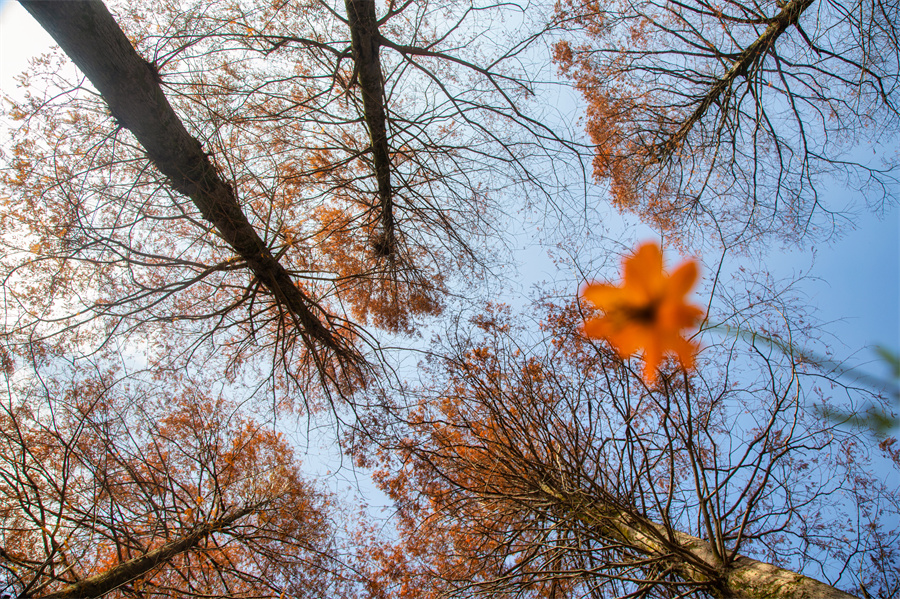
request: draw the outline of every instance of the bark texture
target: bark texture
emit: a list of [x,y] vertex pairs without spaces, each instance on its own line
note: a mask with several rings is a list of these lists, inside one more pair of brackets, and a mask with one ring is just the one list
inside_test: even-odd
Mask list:
[[570,518],[574,517],[604,540],[620,543],[657,561],[686,581],[698,584],[711,595],[720,599],[857,599],[856,597],[810,577],[744,556],[723,556],[708,542],[683,532],[668,530],[660,525],[641,518],[616,506],[578,492],[567,492],[545,481],[540,485],[542,494],[549,499],[552,505]]
[[83,0],[60,2],[21,0],[23,6],[54,39],[102,95],[119,124],[132,132],[152,162],[169,180],[175,190],[191,198],[205,219],[212,223],[221,236],[247,264],[252,272],[293,317],[307,345],[331,349],[342,361],[355,362],[360,359],[350,345],[338,337],[323,323],[330,317],[301,291],[252,226],[240,206],[232,186],[222,179],[198,140],[188,132],[162,92],[155,69],[137,53],[101,0]]
[[375,247],[377,254],[387,256],[393,254],[395,247],[395,228],[393,210],[393,193],[390,174],[391,170],[386,124],[384,81],[379,54],[381,45],[374,0],[345,0],[351,36],[352,51],[355,64],[355,71],[362,95],[365,121],[370,134],[372,159],[378,188],[382,236]]
[[39,599],[91,599],[101,597],[119,587],[145,575],[158,566],[170,560],[176,555],[189,550],[210,534],[226,527],[243,517],[253,512],[253,508],[245,508],[215,521],[202,525],[189,534],[138,557],[124,562],[106,571],[68,586],[59,591],[41,596]]

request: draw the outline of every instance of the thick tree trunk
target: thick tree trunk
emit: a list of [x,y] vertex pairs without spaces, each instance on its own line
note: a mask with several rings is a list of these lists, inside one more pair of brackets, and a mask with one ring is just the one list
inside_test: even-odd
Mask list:
[[391,169],[386,124],[384,80],[379,57],[380,43],[374,0],[345,0],[351,34],[352,51],[355,64],[355,70],[362,95],[365,119],[370,135],[372,155],[380,203],[382,235],[375,248],[378,254],[387,256],[393,254],[395,241],[395,228],[393,214],[393,199],[390,175]]
[[91,599],[101,597],[119,587],[145,575],[158,566],[164,564],[175,556],[192,548],[210,534],[224,528],[245,516],[253,512],[253,508],[245,508],[234,513],[199,527],[189,534],[138,557],[124,562],[108,570],[70,585],[56,592],[39,596],[39,599]]
[[256,232],[241,209],[231,185],[222,180],[199,141],[189,134],[167,100],[158,82],[158,75],[153,67],[139,56],[101,0],[44,1],[19,0],[23,6],[55,40],[102,95],[119,124],[131,131],[146,151],[151,161],[170,181],[174,189],[191,198],[205,219],[214,225],[222,237],[247,264],[252,272],[293,316],[308,346],[320,345],[335,352],[340,359],[349,362],[358,361],[355,351],[321,322],[329,316],[316,307],[314,302],[301,291]]
[[609,505],[581,493],[568,493],[545,482],[540,485],[542,494],[559,510],[569,517],[574,517],[602,539],[621,544],[660,562],[685,581],[702,585],[707,592],[720,599],[856,599],[855,597],[819,581],[795,572],[739,555],[725,562],[708,542],[683,532],[668,530],[661,525],[643,520],[615,506]]

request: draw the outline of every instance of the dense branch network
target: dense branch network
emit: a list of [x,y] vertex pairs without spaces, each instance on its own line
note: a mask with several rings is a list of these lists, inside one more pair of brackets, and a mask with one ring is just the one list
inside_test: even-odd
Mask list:
[[175,556],[193,548],[202,540],[215,532],[225,528],[251,513],[255,510],[248,507],[226,515],[212,522],[202,524],[185,536],[115,566],[108,570],[79,581],[61,589],[47,594],[32,595],[40,599],[81,599],[87,597],[102,597],[126,584],[142,578],[172,560]]
[[[139,593],[157,597],[277,597],[285,593],[302,595],[314,588],[340,598],[354,587],[353,552],[338,542],[329,514],[332,498],[302,475],[295,451],[268,425],[241,414],[232,400],[202,391],[196,381],[170,374],[163,388],[149,378],[118,371],[64,356],[62,351],[46,348],[41,355],[17,356],[3,347],[4,360],[3,391],[0,395],[0,524],[0,592],[24,598],[129,597]],[[360,552],[368,543],[357,539]]]
[[664,2],[651,1],[608,3],[567,1],[557,7],[556,24],[569,35],[555,46],[555,62],[582,93],[587,105],[586,130],[595,146],[594,173],[596,180],[609,183],[613,201],[620,209],[634,211],[684,241],[712,235],[720,244],[749,246],[773,236],[795,242],[809,233],[829,234],[838,229],[844,204],[825,193],[832,183],[855,191],[873,209],[889,206],[898,199],[897,156],[891,151],[900,130],[898,14],[894,4],[804,0],[740,4],[714,1]]
[[[747,321],[747,330],[780,331],[790,342],[765,349],[733,339],[701,350],[696,373],[665,359],[653,382],[603,342],[582,336],[585,307],[547,305],[537,318],[540,340],[495,305],[466,324],[448,317],[409,383],[380,350],[381,340],[409,334],[396,353],[408,356],[424,318],[440,315],[451,292],[463,298],[491,264],[490,240],[504,231],[510,189],[564,204],[564,166],[579,170],[585,147],[529,111],[538,84],[527,63],[545,35],[561,27],[582,42],[558,44],[556,57],[586,98],[596,177],[612,181],[613,201],[689,237],[691,223],[712,224],[727,245],[770,233],[801,234],[817,204],[818,169],[845,168],[809,128],[845,134],[869,122],[887,136],[896,129],[895,13],[886,4],[866,15],[871,41],[890,39],[884,53],[842,53],[831,29],[806,26],[816,11],[843,24],[856,9],[804,0],[765,5],[706,2],[561,2],[550,24],[530,4],[389,2],[381,17],[373,0],[167,3],[154,8],[127,2],[109,12],[99,0],[58,3],[23,1],[92,84],[67,76],[62,57],[38,60],[32,80],[47,86],[6,112],[18,124],[0,180],[5,323],[0,335],[0,537],[0,583],[23,597],[266,597],[317,595],[413,599],[477,595],[548,599],[562,597],[841,597],[861,586],[887,597],[896,591],[897,534],[885,530],[900,502],[870,469],[864,446],[803,404],[818,402],[823,379],[853,399],[865,395],[793,352],[793,325],[766,320],[793,311],[764,289],[720,321]],[[397,535],[387,540],[369,528],[335,531],[337,518],[357,519],[301,476],[293,442],[275,432],[299,402],[341,419],[341,447],[367,468],[395,503]],[[542,22],[535,32],[493,43],[509,10]],[[892,199],[893,165],[863,171]],[[900,463],[892,443],[878,446]],[[820,479],[830,467],[844,478]]]
[[208,220],[254,275],[274,296],[296,320],[298,332],[314,354],[320,347],[327,352],[332,352],[339,361],[352,368],[361,367],[362,359],[355,347],[339,336],[325,323],[333,319],[298,287],[288,272],[257,233],[240,207],[234,188],[221,177],[203,149],[201,142],[189,134],[164,95],[152,67],[138,55],[101,0],[90,0],[81,2],[22,2],[24,6],[53,37],[102,95],[119,125],[131,131],[146,151],[150,160],[167,178],[175,190],[191,198],[204,218]]
[[[897,493],[884,478],[857,470],[866,458],[856,453],[852,464],[842,460],[840,446],[854,443],[853,436],[819,420],[806,408],[805,374],[791,360],[729,344],[704,350],[702,359],[725,365],[723,380],[708,370],[686,376],[672,359],[662,370],[660,382],[647,386],[637,365],[622,361],[607,344],[590,342],[577,332],[581,311],[572,307],[551,307],[543,320],[547,340],[523,347],[519,328],[502,309],[478,315],[435,348],[419,385],[392,404],[406,422],[374,442],[355,445],[361,463],[380,466],[378,481],[399,507],[401,533],[407,547],[417,548],[404,557],[391,556],[374,575],[404,590],[428,579],[428,587],[403,597],[494,596],[510,593],[524,597],[599,596],[750,598],[850,598],[861,587],[873,596],[889,597],[899,582],[889,571],[900,559],[900,552],[888,549],[895,535],[879,528],[882,517],[897,513]],[[807,517],[822,510],[854,514],[860,504],[868,506],[861,522],[818,524]],[[834,584],[830,577],[857,561],[864,575]],[[852,495],[843,485],[844,467],[859,476]],[[810,462],[833,469],[826,482],[808,468]],[[728,379],[739,362],[743,370],[739,387]],[[868,558],[843,551],[849,538]],[[796,536],[799,547],[785,540]]]
[[[408,3],[392,7],[377,21],[373,1],[346,3],[346,16],[320,3],[267,5],[247,10],[226,2],[204,11],[162,12],[150,20],[138,6],[120,6],[116,23],[100,3],[28,4],[70,39],[63,44],[100,92],[108,113],[96,96],[54,72],[46,75],[61,92],[46,102],[34,97],[12,108],[12,118],[28,123],[14,142],[4,187],[35,207],[21,210],[10,204],[3,213],[19,236],[8,238],[4,269],[10,282],[55,279],[54,295],[35,293],[25,285],[9,287],[19,335],[41,328],[39,337],[92,324],[101,341],[113,331],[152,337],[159,326],[180,327],[198,348],[210,337],[225,338],[231,365],[244,361],[248,351],[266,357],[274,349],[273,372],[286,371],[284,380],[305,381],[304,368],[322,372],[329,385],[348,389],[359,382],[363,344],[377,351],[379,332],[408,334],[445,307],[451,277],[476,285],[495,257],[482,250],[498,236],[491,205],[509,186],[531,181],[549,198],[554,182],[534,169],[538,157],[580,150],[524,110],[532,84],[512,67],[535,39],[527,40],[482,65],[456,55],[466,48],[464,25],[497,7],[464,7],[448,31],[438,34],[430,20],[434,8]],[[103,29],[87,37],[83,28],[98,25],[103,12]],[[326,354],[348,367],[344,378]],[[186,346],[166,354],[190,353]]]

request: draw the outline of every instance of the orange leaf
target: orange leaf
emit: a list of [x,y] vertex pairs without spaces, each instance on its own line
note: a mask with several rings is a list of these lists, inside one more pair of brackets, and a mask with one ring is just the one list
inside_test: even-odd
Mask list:
[[667,353],[674,353],[685,368],[692,368],[697,345],[688,341],[682,334],[683,329],[694,326],[703,314],[702,309],[685,301],[698,277],[698,267],[696,261],[685,261],[669,276],[664,270],[660,247],[652,242],[640,245],[634,255],[623,261],[624,280],[621,286],[592,282],[581,291],[584,298],[604,313],[603,317],[586,320],[584,328],[587,337],[607,339],[622,357],[627,358],[642,348],[645,363],[644,378],[649,384],[656,380],[656,369]]

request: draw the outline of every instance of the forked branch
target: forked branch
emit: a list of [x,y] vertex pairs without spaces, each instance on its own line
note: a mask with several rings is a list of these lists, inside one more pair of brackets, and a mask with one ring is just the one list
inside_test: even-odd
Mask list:
[[200,141],[190,134],[169,103],[160,86],[157,73],[137,52],[101,0],[83,0],[64,2],[50,2],[23,0],[22,4],[48,32],[102,95],[119,124],[131,131],[146,151],[151,161],[169,180],[175,190],[191,198],[205,219],[212,223],[225,241],[246,263],[254,275],[291,314],[307,346],[312,352],[318,346],[334,353],[340,362],[354,367],[363,361],[352,344],[338,336],[324,323],[332,318],[297,286],[290,275],[255,230],[242,210],[232,186],[221,177],[203,149]]

